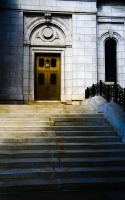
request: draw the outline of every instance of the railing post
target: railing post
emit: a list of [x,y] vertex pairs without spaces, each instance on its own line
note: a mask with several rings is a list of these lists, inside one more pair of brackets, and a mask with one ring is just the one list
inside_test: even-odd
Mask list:
[[118,93],[117,88],[117,84],[118,83],[114,82],[114,101],[117,102]]
[[107,94],[108,92],[107,97],[107,102],[111,101],[110,100],[110,85],[108,85],[107,88]]
[[94,98],[95,94],[95,85],[93,83],[92,88],[92,95]]
[[102,81],[100,79],[100,96],[102,96]]
[[85,92],[85,99],[88,99],[89,97],[89,89],[88,86]]
[[125,111],[125,87],[124,89],[124,113]]

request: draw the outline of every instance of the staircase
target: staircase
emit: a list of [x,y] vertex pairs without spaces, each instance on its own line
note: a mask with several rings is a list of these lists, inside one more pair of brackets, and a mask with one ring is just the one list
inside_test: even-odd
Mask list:
[[125,186],[125,145],[122,141],[121,138],[103,115],[97,113],[90,107],[84,104],[82,105],[65,105],[58,103],[46,103],[39,105],[1,105],[0,108],[0,192],[26,192],[40,190],[45,191],[76,190],[92,188],[117,187]]

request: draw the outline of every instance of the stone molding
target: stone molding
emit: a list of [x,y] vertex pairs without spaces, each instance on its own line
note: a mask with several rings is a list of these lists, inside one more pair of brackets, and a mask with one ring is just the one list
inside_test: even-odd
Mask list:
[[46,45],[44,46],[53,45],[63,45],[63,46],[67,45],[71,45],[72,38],[71,35],[71,26],[69,20],[63,19],[63,16],[62,18],[54,16],[52,17],[50,13],[46,13],[44,14],[46,15],[37,17],[31,16],[31,17],[28,22],[27,18],[26,20],[27,16],[25,16],[25,21],[26,21],[24,29],[24,40],[27,41],[31,41],[31,45]]

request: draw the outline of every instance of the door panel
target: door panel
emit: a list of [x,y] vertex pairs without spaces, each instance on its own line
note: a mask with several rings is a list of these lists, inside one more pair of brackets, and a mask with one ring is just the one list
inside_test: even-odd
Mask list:
[[36,81],[35,96],[37,100],[59,100],[60,98],[60,59],[59,55],[55,54],[51,55],[47,54],[49,55],[43,54],[45,55],[36,56]]

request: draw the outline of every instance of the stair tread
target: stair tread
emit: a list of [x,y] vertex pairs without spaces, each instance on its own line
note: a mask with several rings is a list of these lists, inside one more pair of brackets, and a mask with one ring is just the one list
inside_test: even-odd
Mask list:
[[4,158],[0,160],[1,165],[3,163],[16,163],[14,162],[18,163],[17,162],[21,163],[24,162],[24,163],[31,162],[60,162],[58,161],[63,162],[84,162],[88,161],[93,162],[108,161],[125,161],[125,157],[99,157],[95,158],[97,157],[92,158],[94,157],[86,158],[60,158],[60,160],[57,158],[41,158],[37,157],[39,158]]
[[50,154],[57,153],[65,153],[63,152],[68,153],[77,153],[82,152],[80,153],[84,152],[82,153],[86,152],[89,153],[93,152],[91,153],[100,152],[125,152],[125,149],[96,149],[98,150],[94,149],[89,150],[87,149],[82,150],[84,149],[80,150],[27,150],[29,151],[25,150],[19,150],[21,151],[17,150],[18,151],[14,150],[10,152],[10,150],[8,150],[0,151],[0,155],[2,154],[6,154],[6,153],[11,155],[12,154],[16,154],[14,155],[24,153],[26,154],[39,153],[41,154],[46,153],[52,153]]
[[[125,183],[125,177],[96,177],[81,177],[75,178],[77,177],[72,178],[72,177],[70,178],[63,178],[62,180],[58,178],[56,179],[50,179],[40,178],[24,179],[18,180],[20,181],[13,179],[8,180],[10,181],[2,180],[0,182],[0,187],[3,188],[1,187],[18,186],[16,187],[23,186],[29,186],[42,185],[46,186],[58,184],[56,185],[63,185],[63,188],[64,190],[66,185],[68,186],[72,185],[77,186],[77,184],[94,184],[101,183],[99,184],[108,183]],[[48,190],[48,186],[47,188],[42,188]],[[62,188],[59,188],[59,190],[62,189]],[[16,191],[16,188],[15,189]]]
[[14,146],[12,145],[17,146],[25,146],[25,145],[29,146],[33,145],[32,146],[40,145],[42,146],[49,145],[47,146],[51,145],[49,146],[54,145],[59,145],[57,146],[62,145],[64,146],[71,145],[69,146],[74,145],[72,146],[78,145],[83,146],[81,145],[86,146],[88,145],[93,146],[108,145],[112,145],[112,146],[116,145],[120,145],[125,147],[125,144],[121,142],[98,142],[100,143],[96,142],[74,142],[68,143],[64,142],[66,143],[58,142],[51,142],[45,143],[47,142],[42,143],[38,142],[37,143],[29,142],[28,143],[24,142],[20,144],[20,143],[13,142],[12,144],[12,142],[10,143],[6,142],[8,143],[0,143],[0,146],[8,146],[6,145],[10,146]]
[[83,167],[57,167],[53,168],[55,169],[55,172],[61,172],[61,171],[65,173],[66,172],[75,171],[75,172],[79,171],[77,172],[84,171],[88,171],[86,172],[91,171],[89,172],[94,171],[118,171],[116,172],[123,170],[121,171],[125,171],[125,166],[108,166],[104,167],[100,166],[101,167],[96,166],[92,167],[85,167],[81,166]]
[[108,172],[113,171],[119,173],[117,172],[121,171],[125,172],[125,166],[111,166],[101,167],[103,166],[99,167],[98,166],[94,167],[56,167],[52,168],[54,167],[50,167],[34,168],[35,169],[31,168],[25,168],[25,167],[20,169],[20,168],[3,169],[0,169],[0,175],[16,175],[20,174],[25,175],[23,174],[38,173],[49,173],[49,172],[51,173],[62,172],[64,173],[77,172],[79,173],[83,171],[84,172],[93,172],[93,171],[97,172],[101,171]]

